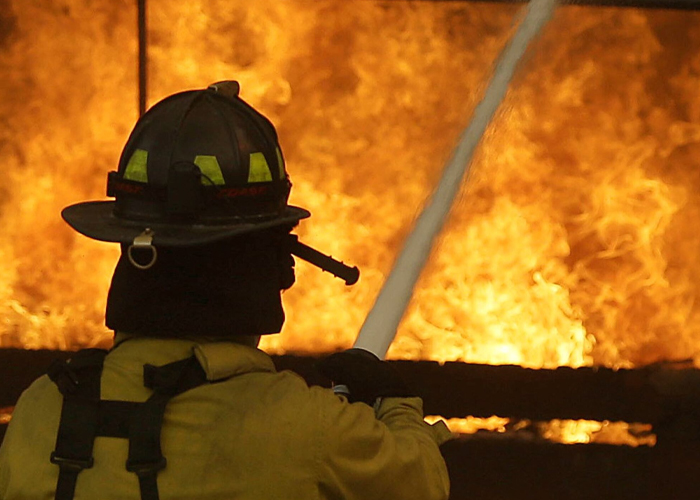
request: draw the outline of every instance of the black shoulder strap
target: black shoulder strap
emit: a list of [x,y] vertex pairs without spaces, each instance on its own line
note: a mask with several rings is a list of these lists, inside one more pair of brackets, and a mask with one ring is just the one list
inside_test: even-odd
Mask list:
[[100,393],[100,377],[106,351],[95,349],[79,351],[71,360],[54,362],[49,369],[48,375],[57,385],[64,398],[55,450],[51,455],[51,462],[59,466],[59,476],[54,500],[73,500],[78,474],[84,469],[92,467],[94,462],[92,454],[94,439],[97,433]]
[[80,352],[68,362],[57,362],[49,369],[49,376],[56,383],[64,397],[56,448],[51,457],[51,462],[60,466],[55,500],[73,500],[78,476],[82,470],[94,466],[92,452],[95,436],[129,438],[129,453],[126,468],[138,476],[142,500],[158,500],[157,474],[167,465],[160,444],[161,429],[166,406],[171,398],[207,382],[205,373],[195,356],[159,367],[144,365],[144,385],[154,390],[152,395],[145,403],[100,400],[101,372],[106,351],[91,349]]
[[158,500],[157,475],[168,464],[162,453],[160,440],[163,419],[167,403],[173,397],[206,382],[206,375],[197,359],[193,357],[158,367],[151,365],[144,365],[144,385],[154,390],[151,397],[137,409],[129,427],[129,452],[126,469],[138,475],[142,500]]

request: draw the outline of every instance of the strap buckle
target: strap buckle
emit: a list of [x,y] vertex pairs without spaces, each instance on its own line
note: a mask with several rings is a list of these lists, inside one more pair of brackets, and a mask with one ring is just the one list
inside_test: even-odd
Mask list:
[[77,472],[94,467],[94,457],[85,460],[63,457],[57,455],[56,451],[52,451],[50,459],[51,463],[58,465],[61,470],[65,470]]
[[139,477],[154,475],[165,468],[166,468],[167,462],[166,457],[162,457],[156,461],[139,461],[127,460],[126,465],[127,471],[135,473]]

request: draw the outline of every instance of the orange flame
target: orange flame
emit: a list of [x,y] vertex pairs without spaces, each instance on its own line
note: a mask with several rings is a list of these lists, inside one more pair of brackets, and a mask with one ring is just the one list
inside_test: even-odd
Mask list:
[[[691,229],[700,211],[700,181],[694,163],[700,141],[699,56],[690,49],[700,38],[697,13],[561,7],[517,79],[500,114],[484,140],[470,180],[419,286],[390,356],[538,366],[585,365],[634,366],[667,359],[699,358],[700,334],[695,303],[700,237]],[[422,202],[426,199],[485,82],[492,63],[511,32],[517,5],[427,2],[279,1],[262,5],[241,1],[150,2],[151,103],[172,92],[234,77],[242,83],[242,96],[276,122],[294,184],[292,203],[310,208],[314,216],[298,228],[302,240],[362,268],[362,280],[353,289],[299,262],[297,286],[284,295],[289,318],[283,334],[265,339],[263,347],[270,351],[325,351],[350,346]],[[0,65],[6,77],[0,91],[0,152],[4,176],[0,191],[0,345],[64,348],[110,343],[111,334],[102,325],[106,290],[118,249],[72,234],[57,215],[69,203],[103,196],[105,173],[116,165],[120,150],[136,117],[136,9],[70,0],[61,9],[47,1],[15,4],[0,20],[9,35],[0,37]]]

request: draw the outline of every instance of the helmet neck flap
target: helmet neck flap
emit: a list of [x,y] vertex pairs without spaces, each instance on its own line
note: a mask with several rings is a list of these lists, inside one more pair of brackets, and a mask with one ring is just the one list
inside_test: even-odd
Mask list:
[[279,291],[291,287],[294,281],[294,261],[282,240],[288,235],[288,228],[275,228],[262,232],[238,237],[208,245],[184,248],[174,247],[160,249],[158,259],[152,268],[142,271],[131,265],[124,250],[115,270],[108,297],[106,323],[110,329],[135,335],[196,338],[227,338],[242,335],[266,335],[280,332],[285,318]]

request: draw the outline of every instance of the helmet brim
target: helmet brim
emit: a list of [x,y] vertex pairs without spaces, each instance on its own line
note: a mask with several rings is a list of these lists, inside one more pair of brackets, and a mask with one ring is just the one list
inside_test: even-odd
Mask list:
[[182,247],[204,245],[242,234],[254,232],[282,225],[294,225],[300,220],[311,216],[307,210],[293,206],[287,206],[284,212],[275,218],[256,221],[247,220],[228,224],[213,225],[195,224],[187,225],[164,222],[139,221],[123,219],[113,216],[115,201],[98,201],[75,204],[67,207],[62,211],[62,218],[76,231],[88,237],[99,241],[130,244],[149,227],[153,232],[153,246]]

